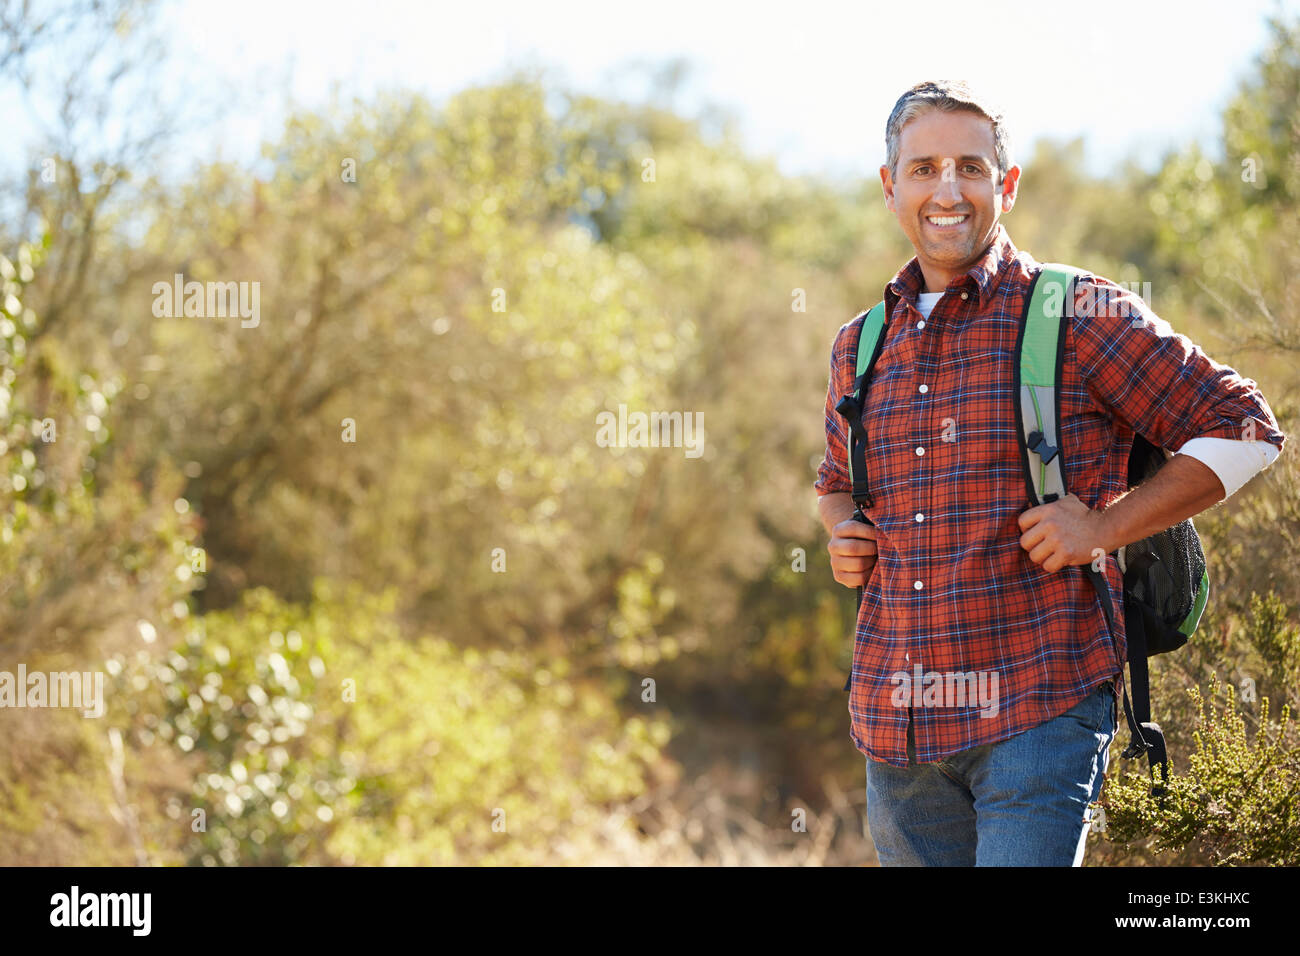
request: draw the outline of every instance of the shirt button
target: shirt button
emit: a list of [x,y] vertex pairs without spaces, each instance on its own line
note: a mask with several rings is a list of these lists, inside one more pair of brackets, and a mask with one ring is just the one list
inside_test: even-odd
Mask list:
[[961,294],[961,299],[963,300],[967,300],[968,298],[968,293],[963,291]]
[[923,521],[924,517],[923,513],[916,513],[915,517],[915,521],[919,523]]
[[928,393],[928,385],[924,384],[920,384],[918,388],[920,393]]
[[923,589],[923,585],[922,581],[918,580],[914,582],[914,589],[919,590]]
[[916,452],[917,456],[923,456],[924,452],[924,447],[917,447]]
[[923,329],[926,323],[923,319],[917,322],[916,329]]

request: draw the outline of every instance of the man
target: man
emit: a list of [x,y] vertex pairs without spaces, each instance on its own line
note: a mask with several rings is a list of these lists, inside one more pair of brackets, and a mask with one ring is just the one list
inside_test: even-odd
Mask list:
[[[925,82],[900,97],[886,125],[887,162],[880,170],[885,200],[916,252],[887,287],[883,344],[865,397],[866,461],[874,502],[863,511],[871,524],[854,521],[846,457],[848,430],[834,406],[852,387],[860,318],[841,328],[834,343],[826,407],[827,452],[815,483],[836,582],[865,589],[858,616],[849,703],[852,740],[867,757],[867,820],[883,865],[1079,865],[1118,719],[1117,703],[1125,651],[1123,633],[1111,636],[1096,593],[1082,569],[1102,548],[1114,608],[1121,608],[1122,575],[1111,552],[1197,514],[1232,494],[1280,453],[1285,438],[1255,383],[1214,362],[1133,294],[1102,277],[1082,276],[1064,344],[1059,432],[1068,496],[1029,508],[1011,392],[1017,331],[1037,261],[1014,246],[998,218],[1015,204],[1021,169],[1011,163],[1002,116],[960,83]],[[1177,450],[1155,476],[1127,495],[1127,458],[1136,432],[1161,449]],[[954,702],[907,687],[915,675],[978,674],[979,699]]]

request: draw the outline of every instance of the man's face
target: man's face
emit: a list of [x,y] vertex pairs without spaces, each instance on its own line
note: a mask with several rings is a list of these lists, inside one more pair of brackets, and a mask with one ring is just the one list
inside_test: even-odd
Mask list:
[[965,273],[982,256],[994,238],[1000,214],[1010,210],[1014,202],[1020,169],[1013,165],[999,184],[992,123],[985,117],[973,112],[932,110],[908,122],[899,135],[900,148],[896,177],[883,165],[880,170],[887,206],[896,216],[915,250],[930,292],[941,292],[952,278]]

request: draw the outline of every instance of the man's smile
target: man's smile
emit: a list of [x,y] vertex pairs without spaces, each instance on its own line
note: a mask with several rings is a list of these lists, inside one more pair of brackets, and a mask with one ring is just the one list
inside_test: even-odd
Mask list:
[[929,215],[925,217],[926,222],[933,228],[941,231],[954,230],[961,228],[970,218],[969,214],[958,214],[954,215]]

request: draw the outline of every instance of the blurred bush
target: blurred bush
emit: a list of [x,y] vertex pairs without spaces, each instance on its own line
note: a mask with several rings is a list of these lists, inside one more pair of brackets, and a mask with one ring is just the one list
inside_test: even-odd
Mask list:
[[[663,720],[621,719],[603,691],[573,677],[564,657],[543,661],[502,651],[484,653],[431,638],[408,639],[393,618],[394,594],[368,595],[356,588],[338,589],[320,581],[308,606],[287,605],[264,588],[245,590],[238,608],[207,614],[164,659],[113,658],[116,697],[131,701],[130,738],[143,765],[157,747],[182,751],[191,788],[166,799],[166,819],[155,820],[145,835],[161,850],[176,848],[185,862],[207,865],[539,863],[608,808],[642,791],[669,730]],[[131,683],[141,676],[159,699],[130,693]]]

